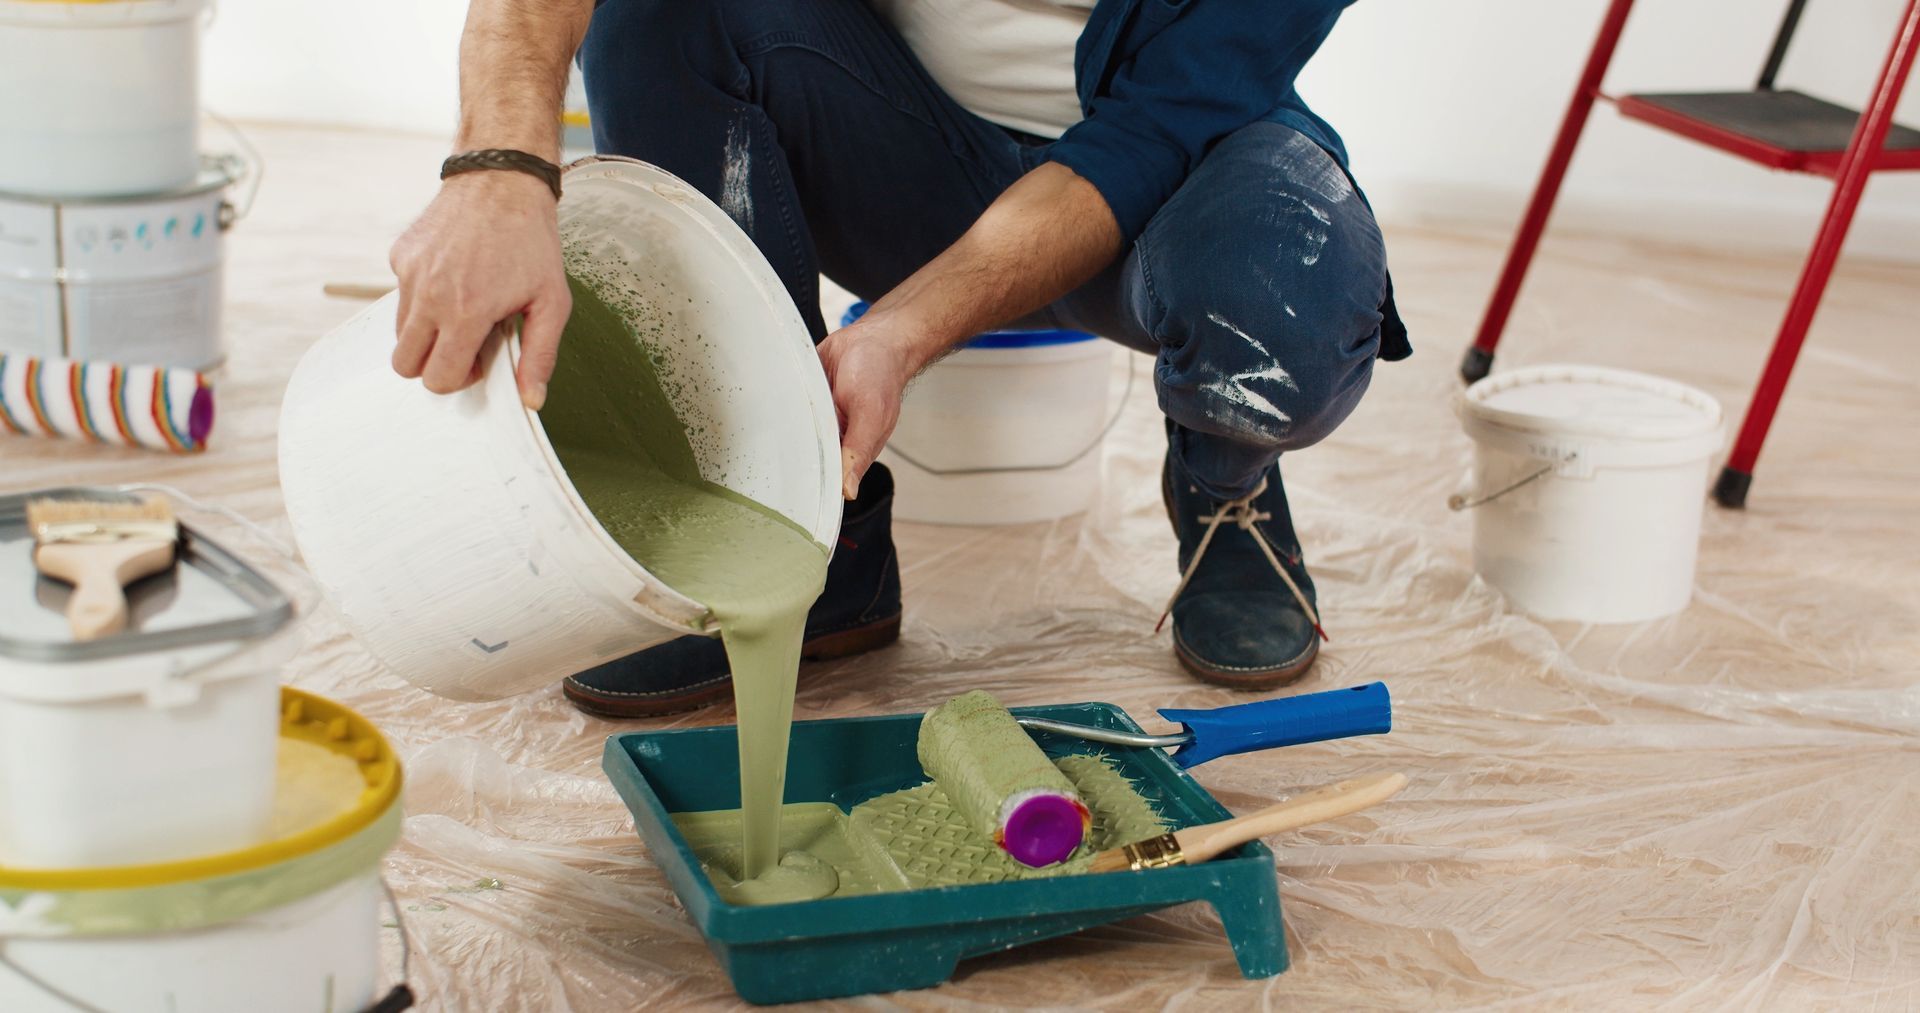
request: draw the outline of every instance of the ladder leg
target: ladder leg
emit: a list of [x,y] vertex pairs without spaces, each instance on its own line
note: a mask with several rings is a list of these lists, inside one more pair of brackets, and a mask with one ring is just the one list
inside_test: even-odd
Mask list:
[[1870,175],[1879,161],[1897,104],[1920,49],[1920,0],[1910,1],[1869,105],[1863,110],[1837,174],[1835,190],[1733,448],[1714,490],[1714,497],[1723,507],[1743,507],[1757,458],[1829,279]]
[[1529,267],[1580,138],[1624,28],[1634,0],[1611,0],[1584,70],[1570,102],[1540,178],[1526,210],[1474,342],[1467,351],[1460,368],[1462,378],[1469,383],[1484,377],[1490,370],[1495,349]]

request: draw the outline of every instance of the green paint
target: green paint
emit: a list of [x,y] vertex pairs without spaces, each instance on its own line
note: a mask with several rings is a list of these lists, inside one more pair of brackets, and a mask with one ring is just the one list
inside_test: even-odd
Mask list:
[[740,810],[674,814],[674,822],[702,863],[702,869],[725,901],[745,905],[796,902],[830,896],[853,896],[909,888],[909,881],[891,866],[883,851],[854,835],[849,817],[832,803],[805,803],[782,806],[780,825],[781,864],[774,872],[754,880],[741,881],[742,814]]
[[570,275],[573,303],[541,421],[572,484],[603,527],[648,573],[707,608],[721,632],[733,674],[739,725],[743,852],[739,870],[748,880],[765,874],[795,875],[779,866],[779,824],[796,678],[806,613],[824,586],[827,552],[790,519],[701,477],[689,437],[661,378],[667,366],[633,323],[650,319],[626,306],[613,308],[585,283]]
[[1073,784],[1047,757],[1001,704],[988,693],[976,689],[930,710],[921,721],[916,752],[923,769],[940,787],[976,831],[992,836],[1003,825],[1006,803],[1013,798],[1029,798],[1042,793],[1075,797]]
[[[844,813],[832,803],[808,803],[783,806],[779,845],[788,852],[782,866],[802,851],[816,861],[798,861],[783,880],[771,875],[749,884],[739,882],[741,810],[674,814],[674,822],[723,900],[737,905],[789,903],[816,899],[1086,873],[1094,854],[1160,835],[1170,828],[1128,778],[1101,755],[1073,755],[1054,760],[1054,766],[1091,809],[1093,823],[1086,842],[1068,861],[1041,870],[1020,865],[970,825],[935,782],[879,796]],[[831,869],[836,883],[828,888],[815,863]]]

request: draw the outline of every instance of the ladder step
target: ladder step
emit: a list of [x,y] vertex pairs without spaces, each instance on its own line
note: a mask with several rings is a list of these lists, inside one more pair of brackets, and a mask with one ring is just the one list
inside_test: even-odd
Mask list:
[[[1858,111],[1791,89],[1729,92],[1636,94],[1622,97],[1616,105],[1624,115],[1772,168],[1834,175],[1859,119]],[[1895,123],[1889,132],[1882,159],[1875,171],[1920,170],[1920,131]]]

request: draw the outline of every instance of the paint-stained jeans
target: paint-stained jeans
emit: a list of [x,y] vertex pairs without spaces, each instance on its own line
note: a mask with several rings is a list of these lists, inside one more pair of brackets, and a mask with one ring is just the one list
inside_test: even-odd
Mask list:
[[[644,159],[676,173],[722,205],[772,262],[818,340],[827,332],[818,307],[819,272],[866,299],[877,299],[956,240],[1006,187],[1045,159],[1045,142],[1017,136],[962,109],[932,81],[897,35],[861,0],[603,0],[580,53],[598,150]],[[1287,127],[1259,122],[1226,137],[1209,152],[1122,259],[1028,323],[1086,329],[1156,357],[1156,387],[1178,457],[1217,500],[1249,492],[1280,453],[1318,443],[1349,415],[1366,389],[1379,345],[1387,278],[1383,243],[1372,214],[1329,154]]]

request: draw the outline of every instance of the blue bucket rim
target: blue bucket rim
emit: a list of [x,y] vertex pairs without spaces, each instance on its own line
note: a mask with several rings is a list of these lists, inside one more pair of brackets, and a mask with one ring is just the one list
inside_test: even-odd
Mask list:
[[[1098,335],[1070,329],[1043,329],[1039,330],[1007,330],[984,332],[964,343],[962,347],[982,349],[1011,349],[1066,345],[1098,340]],[[841,317],[841,327],[850,325],[867,311],[870,305],[866,300],[855,301]]]

